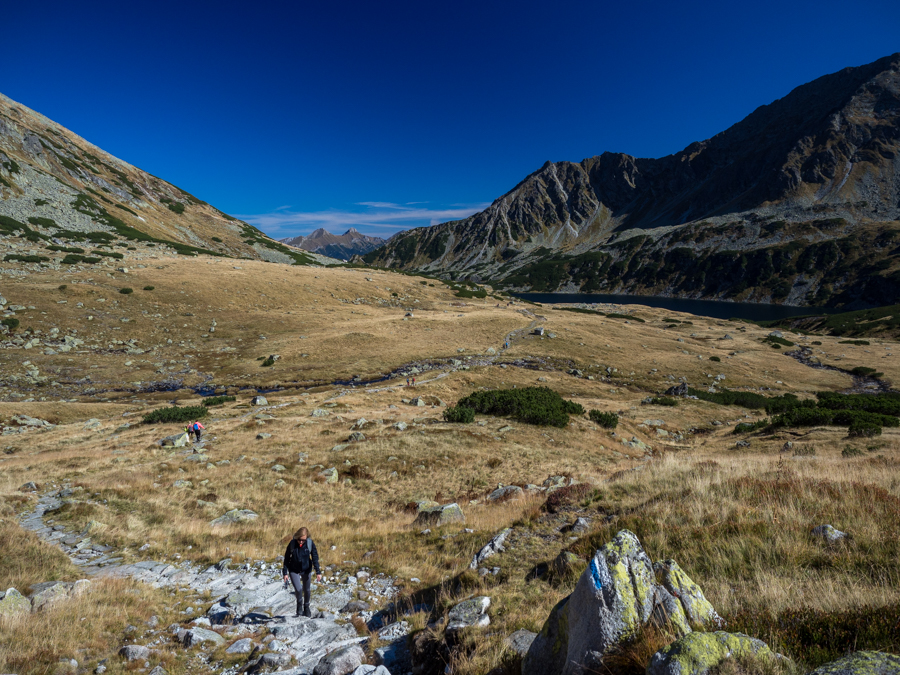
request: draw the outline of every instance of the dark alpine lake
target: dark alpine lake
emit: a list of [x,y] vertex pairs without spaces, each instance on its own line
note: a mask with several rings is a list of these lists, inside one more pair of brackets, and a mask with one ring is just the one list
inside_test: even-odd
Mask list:
[[721,319],[729,319],[734,318],[755,321],[767,321],[799,316],[819,314],[833,314],[844,310],[816,307],[799,307],[780,305],[682,299],[653,296],[616,295],[606,294],[562,294],[540,293],[515,293],[516,297],[545,304],[564,303],[603,303],[623,305],[641,305]]

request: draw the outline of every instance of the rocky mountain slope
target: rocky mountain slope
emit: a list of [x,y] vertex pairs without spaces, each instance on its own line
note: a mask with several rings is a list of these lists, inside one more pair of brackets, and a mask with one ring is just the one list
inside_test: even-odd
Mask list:
[[255,228],[226,214],[179,188],[116,158],[45,117],[0,94],[0,237],[22,236],[37,250],[24,252],[54,262],[64,254],[81,255],[69,249],[78,249],[84,254],[84,244],[102,247],[117,244],[125,248],[138,244],[188,255],[202,253],[296,264],[317,262],[314,257],[287,247],[271,239]]
[[382,238],[365,235],[353,228],[348,229],[344,234],[340,235],[331,234],[323,228],[319,228],[307,236],[297,236],[278,240],[287,245],[339,259],[348,260],[355,255],[363,255],[383,245],[386,241]]
[[843,70],[798,87],[783,98],[757,109],[742,121],[710,139],[692,144],[679,153],[653,160],[609,152],[579,162],[548,162],[484,211],[463,220],[404,232],[363,258],[371,264],[503,282],[508,288],[579,292],[618,292],[792,303],[885,304],[900,300],[893,275],[893,290],[883,288],[883,276],[893,274],[895,245],[891,246],[900,216],[900,53],[867,65]]

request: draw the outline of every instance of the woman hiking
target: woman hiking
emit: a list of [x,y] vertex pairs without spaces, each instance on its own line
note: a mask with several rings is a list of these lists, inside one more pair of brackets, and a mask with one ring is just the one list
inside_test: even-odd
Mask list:
[[202,431],[206,428],[198,421],[194,421],[191,426],[191,430],[192,429],[196,437],[196,442],[200,442]]
[[286,583],[290,577],[297,598],[296,613],[297,617],[301,616],[301,589],[303,598],[302,611],[302,616],[310,618],[310,573],[315,567],[317,583],[322,578],[317,549],[306,527],[301,527],[296,531],[287,547],[284,558],[282,574]]

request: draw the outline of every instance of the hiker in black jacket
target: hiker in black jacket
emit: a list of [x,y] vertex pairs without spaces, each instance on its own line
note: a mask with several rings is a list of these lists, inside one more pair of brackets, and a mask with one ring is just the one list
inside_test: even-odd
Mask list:
[[286,583],[289,578],[294,588],[297,599],[296,617],[301,616],[301,587],[303,596],[302,615],[310,618],[310,573],[315,567],[317,583],[322,578],[317,549],[306,527],[302,527],[296,531],[286,550],[283,563],[282,574]]

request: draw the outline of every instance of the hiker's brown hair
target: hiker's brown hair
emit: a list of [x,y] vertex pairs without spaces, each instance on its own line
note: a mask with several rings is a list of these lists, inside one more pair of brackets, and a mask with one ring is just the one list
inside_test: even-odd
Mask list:
[[294,533],[293,538],[299,541],[303,537],[309,537],[309,530],[305,527],[301,527]]

